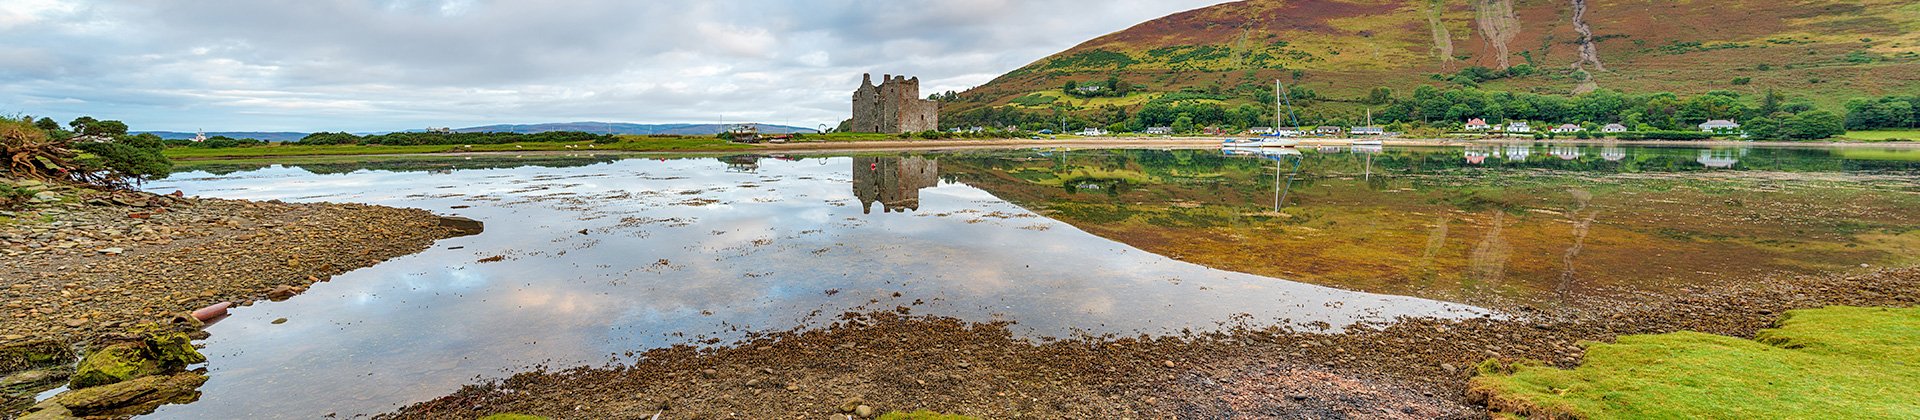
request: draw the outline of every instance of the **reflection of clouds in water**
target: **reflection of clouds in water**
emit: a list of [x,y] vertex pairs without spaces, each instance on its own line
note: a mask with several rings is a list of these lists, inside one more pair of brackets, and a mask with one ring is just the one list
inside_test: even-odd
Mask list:
[[[1373,316],[1471,314],[1471,308],[1423,300],[1360,294],[1201,267],[1133,249],[1026,211],[969,185],[945,184],[919,190],[918,211],[908,214],[862,214],[856,206],[828,205],[856,198],[846,173],[850,158],[828,163],[763,161],[758,174],[729,173],[715,160],[625,161],[585,168],[528,168],[456,171],[443,175],[374,171],[275,179],[276,187],[232,194],[239,198],[356,201],[448,211],[453,205],[474,206],[456,212],[488,223],[485,234],[442,241],[433,250],[341,276],[299,299],[242,309],[209,340],[215,374],[201,403],[164,410],[163,417],[316,417],[329,412],[373,412],[445,393],[476,376],[498,377],[506,370],[546,362],[561,367],[603,360],[612,353],[683,343],[695,337],[739,337],[725,328],[786,329],[818,313],[887,309],[921,300],[914,312],[982,321],[1005,315],[1030,334],[1166,332],[1191,327],[1202,331],[1241,312],[1260,320],[1324,321],[1338,326]],[[197,194],[260,182],[243,172],[232,177],[176,180],[165,186]],[[261,383],[365,397],[366,401],[341,401],[322,392],[292,399],[249,384]],[[263,320],[281,315],[298,320],[299,327],[265,328]],[[283,177],[305,171],[278,167],[257,173]],[[689,199],[716,200],[707,206],[675,205]],[[483,265],[472,261],[497,254],[508,259]],[[697,223],[624,223],[627,219]],[[972,211],[938,218],[926,214]]]

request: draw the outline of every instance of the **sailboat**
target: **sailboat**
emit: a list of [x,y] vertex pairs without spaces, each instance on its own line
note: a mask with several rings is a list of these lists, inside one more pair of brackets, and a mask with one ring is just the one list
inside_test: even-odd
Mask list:
[[[1286,98],[1288,105],[1286,109],[1291,114],[1290,99],[1284,91],[1284,87],[1280,80],[1276,79],[1275,84],[1276,127],[1275,133],[1266,135],[1257,141],[1257,147],[1275,147],[1288,148],[1297,146],[1300,142],[1296,139],[1287,138],[1278,133],[1284,131],[1278,127],[1284,127],[1281,111],[1281,100]],[[1298,127],[1297,117],[1293,126]]]
[[[1381,146],[1385,143],[1380,140],[1355,140],[1350,142],[1350,145],[1357,146]],[[1371,116],[1371,109],[1369,107],[1367,117],[1367,127],[1373,127],[1373,122]]]

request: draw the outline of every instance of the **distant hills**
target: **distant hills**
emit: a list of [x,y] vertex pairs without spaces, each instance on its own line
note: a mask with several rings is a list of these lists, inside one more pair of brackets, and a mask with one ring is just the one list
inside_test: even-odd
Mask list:
[[[527,134],[560,131],[576,131],[600,134],[649,135],[687,135],[698,136],[719,134],[733,125],[717,124],[646,124],[591,122],[572,122],[568,123],[502,124],[454,129],[458,132],[507,132]],[[206,132],[207,137],[222,136],[239,139],[254,139],[279,142],[297,141],[311,133],[297,132]],[[771,134],[811,133],[817,130],[808,128],[767,124],[750,124],[761,132]],[[151,133],[166,139],[192,139],[197,133],[164,131],[139,131],[134,134]],[[355,133],[360,134],[383,134],[379,133]],[[407,131],[425,131],[416,129]]]
[[[1045,114],[1060,106],[1086,114],[1139,109],[1144,103],[1183,91],[1205,94],[1188,96],[1235,105],[1261,103],[1255,93],[1270,88],[1276,78],[1319,94],[1311,105],[1328,114],[1364,116],[1368,94],[1381,86],[1403,96],[1420,86],[1455,87],[1458,73],[1489,68],[1494,77],[1476,77],[1471,84],[1487,90],[1565,95],[1603,89],[1634,93],[1671,92],[1689,96],[1722,89],[1757,98],[1769,90],[1835,110],[1848,98],[1920,91],[1920,11],[1911,0],[1723,0],[1707,1],[1583,0],[1250,0],[1232,2],[1170,15],[1089,41],[1015,70],[943,104],[943,117],[1001,107]],[[1066,82],[1101,84],[1113,76],[1138,88],[1124,97],[1071,97],[1061,93]],[[1497,73],[1520,65],[1524,76],[1506,77]]]

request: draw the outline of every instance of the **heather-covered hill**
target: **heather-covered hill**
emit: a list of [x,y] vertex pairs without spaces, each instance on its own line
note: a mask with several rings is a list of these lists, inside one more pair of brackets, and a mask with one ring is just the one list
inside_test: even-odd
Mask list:
[[[1670,92],[1687,95],[1725,89],[1758,98],[1768,89],[1839,112],[1846,98],[1920,92],[1920,4],[1902,0],[1788,0],[1662,1],[1640,0],[1249,0],[1178,13],[1092,40],[1021,68],[950,99],[943,112],[957,116],[992,107],[1049,111],[1060,104],[1079,114],[1137,107],[1175,91],[1201,92],[1229,105],[1263,102],[1276,78],[1312,91],[1320,99],[1306,104],[1317,115],[1356,115],[1365,111],[1359,102],[1378,86],[1404,94],[1421,85],[1564,95],[1606,89],[1629,93]],[[1126,94],[1070,95],[1061,88],[1068,82],[1101,84],[1113,76],[1131,86]]]

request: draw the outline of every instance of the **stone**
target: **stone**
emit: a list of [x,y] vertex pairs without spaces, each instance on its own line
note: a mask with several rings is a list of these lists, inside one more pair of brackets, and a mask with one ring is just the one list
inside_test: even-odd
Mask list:
[[197,388],[206,383],[207,377],[196,372],[182,372],[177,374],[148,376],[113,384],[64,392],[42,403],[42,407],[56,405],[71,411],[73,415],[92,417],[96,416],[107,417],[130,416],[150,413],[160,405],[189,402],[197,399],[199,395]]
[[42,403],[31,408],[29,412],[17,419],[20,420],[65,420],[78,419],[72,411],[61,405],[49,403]]
[[278,325],[288,322],[288,318],[277,318],[271,322],[271,324]]
[[65,379],[67,374],[58,370],[46,369],[18,372],[0,379],[0,392],[10,393],[15,392],[17,387],[23,389],[32,386]]
[[271,290],[267,294],[269,299],[273,301],[283,301],[289,299],[297,294],[293,287],[285,285],[280,285]]
[[106,248],[98,250],[98,253],[106,255],[120,255],[125,252],[124,248],[112,247],[114,248]]
[[883,133],[891,134],[910,133],[938,130],[938,101],[922,99],[919,93],[919,79],[902,76],[883,75],[881,85],[874,85],[870,74],[865,74],[861,86],[853,93],[852,106],[851,132]]
[[36,203],[46,203],[60,201],[62,197],[57,193],[49,191],[44,191],[37,193],[32,197],[30,201]]
[[861,397],[852,397],[843,402],[838,408],[839,412],[846,413],[851,413],[865,402]]
[[439,226],[449,228],[455,232],[458,236],[467,236],[478,235],[484,232],[484,222],[464,217],[450,216],[442,216],[439,221]]
[[162,372],[158,362],[147,357],[143,343],[135,342],[124,342],[113,344],[93,352],[82,359],[73,376],[69,386],[75,390],[118,383],[146,376],[158,374]]
[[866,405],[860,405],[855,408],[854,413],[857,417],[868,418],[873,417],[874,411],[873,407]]

